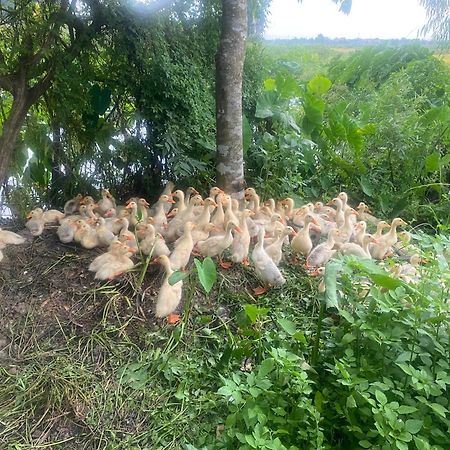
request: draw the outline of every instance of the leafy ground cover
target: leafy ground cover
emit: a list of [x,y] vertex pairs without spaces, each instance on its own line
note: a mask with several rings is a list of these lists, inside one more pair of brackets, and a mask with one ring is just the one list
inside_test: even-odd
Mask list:
[[0,444],[1,448],[18,450],[44,448],[67,449],[298,449],[302,448],[447,449],[450,444],[449,383],[450,346],[449,323],[449,239],[443,236],[416,235],[427,264],[421,268],[420,282],[411,286],[392,278],[378,265],[348,259],[336,260],[325,272],[326,293],[318,293],[318,280],[307,276],[300,265],[282,264],[289,283],[255,299],[250,290],[258,284],[251,269],[238,267],[219,272],[212,290],[207,295],[193,270],[185,283],[182,322],[174,327],[154,321],[150,310],[162,276],[156,266],[150,265],[140,285],[143,264],[115,283],[97,284],[86,268],[94,253],[59,244],[50,233],[28,246],[7,249],[5,264],[0,265]]

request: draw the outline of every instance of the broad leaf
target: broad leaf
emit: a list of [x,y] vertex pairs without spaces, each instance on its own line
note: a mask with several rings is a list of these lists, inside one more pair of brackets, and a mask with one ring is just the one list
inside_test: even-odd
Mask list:
[[339,304],[337,296],[337,276],[338,272],[341,267],[341,263],[337,261],[332,261],[326,265],[324,277],[325,289],[325,300],[327,309],[332,308],[338,310],[339,308]]
[[217,274],[216,267],[213,261],[210,257],[206,257],[202,262],[195,258],[194,262],[196,266],[199,280],[203,288],[205,289],[206,293],[210,292],[217,279]]
[[308,82],[307,87],[308,91],[314,94],[318,95],[322,95],[326,93],[331,88],[332,82],[328,78],[318,75],[312,79]]
[[287,319],[282,318],[278,318],[277,321],[282,328],[290,335],[292,336],[293,335],[296,333],[296,327],[295,323]]
[[261,316],[266,316],[269,310],[268,308],[260,308],[255,305],[249,304],[245,304],[243,307],[245,312],[252,323],[255,323],[257,319]]
[[174,285],[180,281],[186,278],[189,274],[189,272],[176,271],[172,273],[168,280],[169,285],[173,286]]
[[440,156],[439,152],[433,152],[432,154],[428,155],[425,159],[425,169],[429,172],[435,172],[439,170],[440,164]]

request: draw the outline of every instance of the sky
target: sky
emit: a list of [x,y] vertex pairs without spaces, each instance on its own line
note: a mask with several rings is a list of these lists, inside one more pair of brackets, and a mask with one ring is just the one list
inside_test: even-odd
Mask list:
[[353,0],[352,10],[348,16],[340,12],[338,6],[331,0],[303,0],[300,4],[299,0],[272,0],[268,25],[265,35],[267,39],[282,38],[307,37],[315,37],[319,34],[332,38],[340,37],[351,38],[408,38],[413,39],[418,37],[418,32],[426,22],[426,16],[425,11],[418,0]]

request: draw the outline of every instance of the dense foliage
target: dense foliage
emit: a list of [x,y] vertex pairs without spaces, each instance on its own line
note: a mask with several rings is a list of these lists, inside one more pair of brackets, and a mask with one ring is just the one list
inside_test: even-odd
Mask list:
[[390,217],[402,214],[410,219],[446,227],[449,222],[448,208],[450,172],[449,144],[450,69],[424,48],[407,46],[398,48],[380,47],[368,48],[332,59],[313,76],[304,73],[306,50],[289,49],[285,56],[297,58],[295,62],[280,60],[274,61],[269,53],[270,70],[256,108],[254,141],[249,153],[249,172],[257,185],[271,195],[293,192],[307,198],[332,195],[338,190],[345,189],[351,192],[353,197],[360,198],[373,205],[383,214]]

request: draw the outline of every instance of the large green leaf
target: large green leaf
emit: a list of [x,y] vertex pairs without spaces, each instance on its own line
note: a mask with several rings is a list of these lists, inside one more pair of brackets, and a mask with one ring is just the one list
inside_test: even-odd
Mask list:
[[307,87],[308,91],[312,93],[320,96],[326,93],[331,88],[332,84],[331,80],[325,77],[318,75],[317,76],[313,78],[308,82]]
[[339,304],[337,294],[337,276],[339,271],[342,266],[341,262],[337,261],[332,261],[327,264],[325,268],[324,281],[326,289],[325,292],[325,300],[327,309],[331,308],[338,310],[339,308]]
[[425,169],[429,172],[435,172],[439,170],[440,166],[440,156],[439,152],[435,151],[429,155],[425,158]]
[[206,293],[210,292],[217,279],[217,274],[216,267],[213,261],[210,257],[206,257],[202,262],[196,258],[194,260],[197,270],[199,280],[203,288],[205,289]]
[[186,278],[189,274],[188,272],[176,271],[175,272],[174,271],[170,277],[169,276],[168,282],[171,286],[175,285],[177,283],[182,280]]

